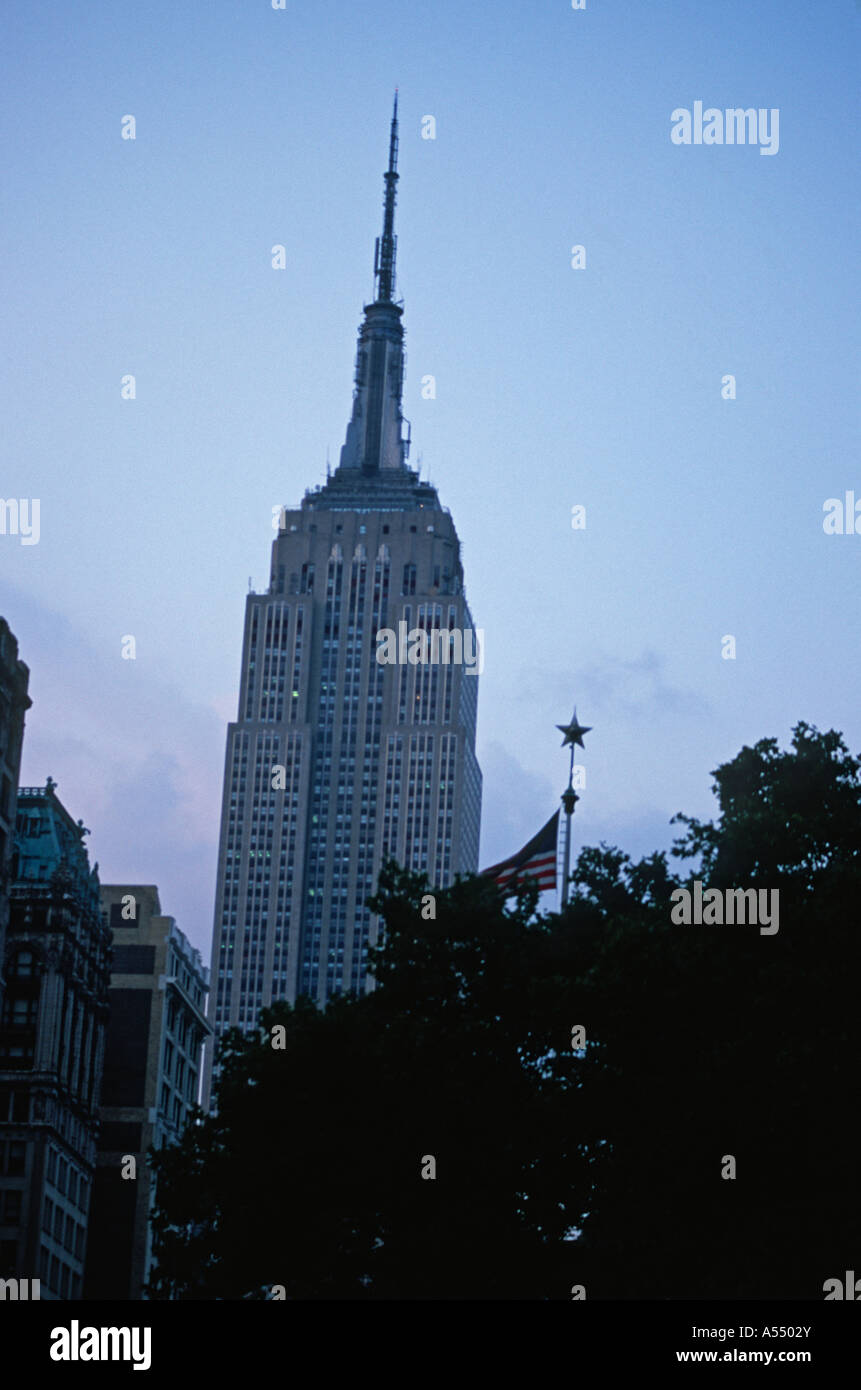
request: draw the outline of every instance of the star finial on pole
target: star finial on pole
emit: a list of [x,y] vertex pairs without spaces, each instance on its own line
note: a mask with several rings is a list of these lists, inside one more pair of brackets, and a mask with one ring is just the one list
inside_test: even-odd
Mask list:
[[561,893],[561,904],[564,909],[568,901],[572,834],[572,817],[579,798],[573,787],[574,756],[576,745],[585,748],[582,736],[591,731],[591,726],[583,726],[578,722],[576,706],[570,724],[555,726],[564,734],[562,747],[570,746],[570,761],[568,786],[561,796],[566,819],[566,828]]
[[572,748],[572,754],[574,745],[585,748],[583,741],[583,735],[591,731],[592,726],[581,726],[577,720],[576,705],[571,722],[567,725],[559,725],[555,726],[564,734],[562,747],[570,744]]

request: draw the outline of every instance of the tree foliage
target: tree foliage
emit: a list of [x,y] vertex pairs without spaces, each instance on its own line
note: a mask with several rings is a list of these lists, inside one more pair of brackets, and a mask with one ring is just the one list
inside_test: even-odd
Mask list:
[[[540,914],[533,884],[508,900],[490,881],[471,876],[436,894],[435,918],[422,916],[426,880],[387,864],[371,905],[385,925],[372,962],[377,988],[364,998],[337,998],[320,1012],[308,1000],[264,1010],[257,1036],[228,1035],[216,1113],[191,1126],[180,1144],[154,1155],[157,1187],[155,1298],[265,1298],[276,1284],[291,1298],[566,1298],[573,1283],[584,1283],[589,1298],[820,1297],[824,1279],[851,1267],[858,1248],[854,1139],[857,1065],[858,892],[861,887],[861,768],[838,736],[798,724],[789,752],[765,739],[713,772],[719,815],[713,823],[686,817],[673,857],[700,861],[684,878],[658,853],[636,862],[606,844],[580,852],[565,913]],[[695,875],[713,886],[780,890],[780,930],[761,936],[756,926],[677,926],[670,922],[670,894]],[[586,1049],[571,1047],[575,1024],[586,1030]],[[736,1179],[720,1176],[726,1155],[736,1159]],[[436,1161],[436,1178],[421,1177],[426,1157]],[[272,1047],[272,1029],[281,1025],[285,1046]]]

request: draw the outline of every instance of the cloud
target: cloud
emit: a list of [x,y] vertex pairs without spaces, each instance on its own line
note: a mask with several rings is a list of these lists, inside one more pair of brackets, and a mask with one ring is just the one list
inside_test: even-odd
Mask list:
[[672,841],[678,837],[682,827],[670,825],[670,816],[660,808],[646,806],[628,813],[619,814],[610,819],[600,815],[575,816],[572,858],[585,846],[596,846],[603,842],[622,849],[634,862],[659,850],[667,851],[671,867],[675,862],[669,854]]
[[480,748],[479,760],[483,775],[482,824],[480,867],[485,867],[511,856],[534,836],[558,805],[558,795],[547,778],[528,771],[501,743],[494,741]]
[[20,594],[4,602],[4,613],[19,641],[19,654],[29,667],[32,707],[27,716],[22,759],[22,784],[43,786],[49,773],[55,779],[63,806],[90,829],[87,846],[91,862],[98,862],[101,882],[156,883],[164,912],[172,916],[209,961],[226,727],[213,709],[191,702],[167,683],[150,674],[141,662],[121,660],[118,643],[113,658],[96,648],[67,618]]
[[577,705],[583,719],[588,722],[589,712],[595,710],[628,717],[660,716],[666,714],[706,717],[712,713],[710,702],[697,692],[672,683],[667,676],[667,658],[651,649],[646,649],[638,656],[631,659],[604,655],[587,664],[577,665],[563,675],[557,668],[552,672],[527,667],[518,686],[520,701],[533,706],[537,700],[546,705],[550,696],[555,707],[568,711],[572,703],[572,691],[576,691]]

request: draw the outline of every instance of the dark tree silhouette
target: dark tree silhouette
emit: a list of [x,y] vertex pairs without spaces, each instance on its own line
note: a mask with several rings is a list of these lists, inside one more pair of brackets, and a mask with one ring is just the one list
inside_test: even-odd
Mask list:
[[[265,1009],[260,1037],[243,1040],[234,1032],[225,1048],[217,1114],[190,1129],[181,1144],[155,1155],[158,1186],[156,1297],[265,1297],[273,1285],[283,1285],[288,1297],[507,1297],[533,1293],[546,1259],[580,1211],[573,1193],[584,1167],[570,1114],[577,1064],[566,1045],[571,1026],[559,1037],[550,1006],[570,983],[559,977],[557,924],[535,917],[536,892],[531,884],[509,906],[493,883],[473,877],[436,896],[436,920],[421,917],[426,881],[390,865],[383,872],[374,906],[385,919],[385,944],[373,955],[378,989],[364,999],[336,1000],[320,1013],[308,1001]],[[437,1164],[436,1178],[421,1177],[428,1156]],[[273,1047],[272,1029],[282,1026],[284,1047]]]
[[[675,856],[701,861],[694,874],[712,887],[779,890],[780,931],[764,937],[755,925],[673,925],[670,895],[682,882],[659,853],[635,863],[608,845],[581,851],[566,912],[539,915],[533,885],[506,901],[492,882],[471,877],[435,894],[436,916],[427,921],[426,881],[389,864],[372,904],[386,925],[373,961],[377,988],[363,999],[336,999],[321,1013],[308,1001],[264,1011],[257,1037],[229,1036],[215,1117],[200,1118],[178,1145],[153,1156],[157,1179],[155,1298],[265,1298],[280,1284],[289,1298],[568,1298],[575,1283],[591,1298],[821,1298],[823,1281],[857,1265],[858,894],[861,889],[861,768],[838,736],[798,724],[790,752],[765,739],[713,773],[720,816],[711,824],[685,817]],[[571,1051],[575,1024],[586,1029],[586,1049]],[[720,1176],[727,1154],[737,1161],[735,1180]],[[428,1155],[436,1161],[436,1178],[421,1177]]]
[[[687,829],[675,846],[678,857],[701,859],[695,877],[718,889],[754,887],[779,890],[779,932],[766,937],[754,926],[669,926],[663,882],[652,892],[646,865],[620,868],[621,886],[582,873],[571,920],[598,910],[605,924],[602,951],[583,987],[602,1060],[593,1123],[612,1140],[587,1231],[591,1291],[597,1297],[821,1299],[824,1280],[852,1267],[861,1234],[857,1196],[859,905],[861,892],[861,767],[836,733],[822,734],[802,722],[794,730],[791,751],[781,752],[773,739],[760,741],[712,774],[720,813],[714,824],[677,816]],[[618,897],[626,892],[649,909],[639,923]],[[737,1159],[735,1180],[720,1177],[724,1155]]]

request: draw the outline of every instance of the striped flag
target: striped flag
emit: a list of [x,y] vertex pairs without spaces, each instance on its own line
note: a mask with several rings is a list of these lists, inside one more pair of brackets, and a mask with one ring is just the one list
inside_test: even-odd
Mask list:
[[556,878],[557,842],[559,815],[558,809],[543,828],[514,856],[482,871],[483,875],[491,876],[501,886],[515,888],[518,879],[532,877],[537,881],[540,891],[556,888]]

